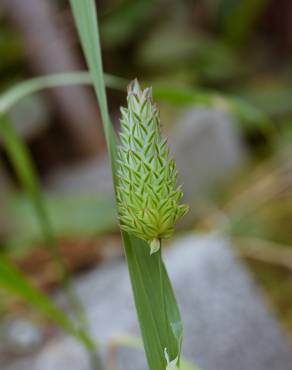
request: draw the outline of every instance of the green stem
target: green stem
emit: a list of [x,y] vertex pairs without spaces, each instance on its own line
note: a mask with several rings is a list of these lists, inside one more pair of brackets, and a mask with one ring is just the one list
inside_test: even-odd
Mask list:
[[[68,301],[78,321],[78,328],[84,335],[78,336],[82,343],[84,344],[92,359],[97,358],[95,345],[93,340],[90,336],[88,328],[88,324],[86,314],[84,308],[75,291],[63,259],[57,247],[57,242],[55,237],[53,228],[40,187],[37,177],[35,169],[28,150],[26,146],[19,137],[7,119],[0,112],[0,133],[4,143],[6,150],[23,187],[28,194],[34,207],[46,247],[58,270],[59,279],[64,289]],[[98,365],[98,361],[91,362],[94,363],[93,370],[97,370],[101,369]]]
[[101,370],[103,369],[101,360],[94,341],[89,332],[89,325],[86,313],[84,307],[75,291],[70,275],[65,265],[64,261],[57,248],[57,242],[46,210],[44,200],[39,192],[37,202],[38,206],[36,210],[39,216],[40,224],[46,243],[47,248],[58,269],[58,274],[69,304],[73,310],[78,323],[78,330],[80,330],[82,334],[80,338],[89,356],[92,370]]
[[39,195],[37,211],[40,217],[39,218],[44,237],[45,237],[47,249],[50,253],[52,259],[58,268],[60,280],[66,295],[68,302],[73,310],[76,317],[81,334],[80,338],[88,353],[91,363],[92,370],[102,370],[103,368],[101,360],[96,347],[95,341],[91,336],[89,330],[89,325],[86,313],[84,307],[75,291],[70,275],[67,270],[64,261],[57,248],[57,242],[50,222],[45,207],[44,201],[40,193]]
[[82,330],[79,336],[80,340],[83,344],[86,349],[90,359],[91,367],[92,370],[103,370],[103,366],[101,358],[96,348],[96,344],[92,337],[90,335],[88,330],[84,331],[85,330]]
[[49,221],[47,212],[44,205],[44,200],[41,195],[39,197],[37,211],[39,215],[40,226],[42,230],[46,244],[47,249],[58,270],[59,279],[62,285],[71,308],[72,308],[79,323],[80,329],[86,329],[88,325],[86,314],[83,306],[78,296],[74,289],[71,279],[70,275],[65,265],[65,263],[57,248],[57,243],[50,221]]
[[[168,315],[165,296],[164,281],[164,277],[163,279],[164,273],[163,263],[162,256],[162,243],[160,238],[160,247],[158,253],[159,274],[160,278],[160,290],[162,303],[163,315],[164,324],[167,329],[167,343],[171,343],[171,335],[169,323]],[[167,348],[168,351],[172,350],[170,349],[172,348]]]

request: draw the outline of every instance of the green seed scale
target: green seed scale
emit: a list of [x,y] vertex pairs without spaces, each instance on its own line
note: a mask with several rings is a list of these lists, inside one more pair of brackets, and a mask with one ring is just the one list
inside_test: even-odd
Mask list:
[[176,186],[177,174],[175,163],[169,155],[167,140],[161,139],[159,113],[157,107],[152,101],[152,88],[141,89],[136,79],[128,86],[127,108],[121,108],[121,122],[120,143],[118,150],[118,170],[117,203],[121,228],[127,232],[147,241],[150,246],[150,252],[153,253],[159,250],[161,239],[169,239],[172,235],[176,221],[188,211],[188,205],[178,204],[183,195],[181,188]]

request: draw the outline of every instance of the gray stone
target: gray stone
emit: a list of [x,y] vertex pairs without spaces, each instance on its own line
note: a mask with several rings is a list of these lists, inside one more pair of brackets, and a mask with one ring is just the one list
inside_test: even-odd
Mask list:
[[49,126],[49,118],[50,120],[49,110],[45,101],[43,97],[37,94],[27,96],[22,99],[15,105],[11,109],[8,113],[9,120],[18,134],[26,140],[32,139],[38,136],[46,130]]
[[186,111],[182,114],[174,128],[169,134],[169,139],[179,172],[179,179],[184,185],[184,198],[186,202],[192,204],[198,200],[198,196],[205,194],[211,190],[232,173],[243,163],[245,156],[245,151],[236,128],[236,122],[229,116],[221,110],[211,109],[201,109],[193,108]]
[[22,355],[29,354],[33,352],[40,347],[43,341],[43,335],[41,329],[30,321],[22,319],[13,319],[15,320],[4,322],[0,327],[0,350],[8,352],[18,356],[18,355]]
[[[201,236],[190,235],[174,242],[173,248],[165,249],[165,261],[178,298],[184,324],[184,336],[183,353],[186,358],[193,361],[204,370],[292,370],[292,357],[285,336],[270,311],[263,302],[254,283],[240,261],[235,257],[226,240],[217,235]],[[126,266],[122,260],[114,260],[87,274],[77,280],[76,287],[87,309],[92,332],[100,344],[101,349],[104,354],[109,341],[122,333],[138,334],[138,330]],[[72,338],[60,338],[53,341],[32,359],[15,363],[3,370],[88,370],[89,366],[83,349]],[[120,370],[145,370],[146,366],[142,351],[124,349],[118,351],[117,363]]]
[[112,176],[108,156],[104,155],[102,156],[94,157],[89,159],[80,161],[60,168],[47,176],[45,180],[45,185],[48,190],[64,193],[71,192],[80,192],[109,193],[113,194]]

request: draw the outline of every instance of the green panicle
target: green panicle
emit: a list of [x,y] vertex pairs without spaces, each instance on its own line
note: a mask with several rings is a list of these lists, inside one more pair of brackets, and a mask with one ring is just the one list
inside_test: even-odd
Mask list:
[[177,172],[175,164],[169,153],[167,141],[162,139],[160,131],[160,122],[158,109],[152,101],[152,88],[141,89],[136,79],[128,86],[127,108],[121,108],[121,120],[120,145],[118,149],[118,172],[117,201],[121,228],[127,232],[147,241],[153,253],[160,249],[160,240],[172,237],[175,222],[188,211],[188,206],[178,204],[183,195],[181,188],[176,186]]

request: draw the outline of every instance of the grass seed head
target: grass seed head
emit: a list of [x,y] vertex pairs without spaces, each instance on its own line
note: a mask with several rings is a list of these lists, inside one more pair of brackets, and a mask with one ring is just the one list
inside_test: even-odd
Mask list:
[[187,212],[189,206],[178,203],[183,195],[181,188],[176,185],[177,176],[176,165],[170,156],[166,140],[161,139],[160,122],[158,109],[152,100],[152,88],[141,89],[136,79],[128,86],[127,108],[121,108],[121,121],[120,144],[118,151],[118,176],[117,199],[119,216],[121,228],[127,232],[147,241],[151,249],[152,254],[160,249],[160,240],[170,238],[173,233],[175,222]]

